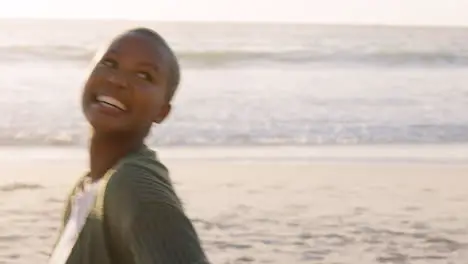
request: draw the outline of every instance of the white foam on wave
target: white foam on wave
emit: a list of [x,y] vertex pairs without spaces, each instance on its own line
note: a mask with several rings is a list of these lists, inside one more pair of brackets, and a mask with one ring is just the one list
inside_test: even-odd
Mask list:
[[[255,146],[233,147],[154,147],[161,159],[166,160],[208,160],[231,161],[241,161],[316,162],[406,162],[413,163],[417,162],[430,163],[468,163],[468,145],[464,144],[457,145],[378,145],[356,146],[328,146],[314,147],[292,146]],[[54,147],[0,147],[0,161],[22,161],[26,160],[39,161],[86,161],[88,157],[86,148]]]

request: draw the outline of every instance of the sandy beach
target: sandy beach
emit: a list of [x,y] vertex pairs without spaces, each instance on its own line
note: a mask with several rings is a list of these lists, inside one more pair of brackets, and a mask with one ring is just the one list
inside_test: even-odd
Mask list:
[[[165,153],[179,153],[165,158],[178,192],[185,202],[187,212],[194,222],[212,263],[347,263],[419,263],[423,264],[448,263],[464,264],[468,258],[468,163],[407,162],[382,162],[306,161],[298,159],[250,159],[242,160],[209,158],[209,151],[197,158],[182,157],[180,153],[193,153],[197,151],[179,150]],[[65,196],[74,180],[84,171],[86,163],[84,151],[27,149],[20,150],[2,149],[0,163],[3,173],[0,182],[0,263],[45,263],[55,237]]]

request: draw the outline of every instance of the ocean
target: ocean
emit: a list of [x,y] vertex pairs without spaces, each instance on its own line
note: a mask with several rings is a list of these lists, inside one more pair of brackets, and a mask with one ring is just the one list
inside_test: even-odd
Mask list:
[[306,146],[329,145],[412,144],[447,144],[468,142],[468,44],[468,28],[423,28],[368,26],[339,26],[223,23],[178,23],[91,21],[0,20],[0,45],[0,145],[55,146],[81,146],[87,143],[89,129],[81,113],[79,102],[81,88],[89,68],[89,63],[98,48],[116,34],[135,26],[148,26],[162,34],[177,53],[182,65],[182,84],[175,97],[173,113],[165,123],[156,127],[148,140],[150,145],[171,146],[247,146],[270,145]]

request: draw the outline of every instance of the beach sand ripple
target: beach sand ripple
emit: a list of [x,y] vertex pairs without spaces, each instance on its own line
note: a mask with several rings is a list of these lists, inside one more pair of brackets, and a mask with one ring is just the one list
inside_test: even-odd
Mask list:
[[[466,175],[468,168],[461,165],[341,165],[278,163],[238,163],[202,161],[192,162],[173,161],[169,163],[177,190],[184,200],[187,211],[198,231],[211,261],[218,264],[251,263],[333,263],[340,264],[361,263],[464,264],[468,258],[468,195]],[[4,164],[7,169],[6,175],[15,175],[14,179],[4,179],[0,184],[0,263],[46,263],[47,256],[56,237],[64,198],[73,180],[81,173],[79,163],[70,162],[58,166],[51,163],[25,167],[15,163]]]

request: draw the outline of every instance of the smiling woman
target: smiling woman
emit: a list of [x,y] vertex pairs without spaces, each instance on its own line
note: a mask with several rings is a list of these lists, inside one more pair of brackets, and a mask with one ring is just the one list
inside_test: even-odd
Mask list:
[[172,97],[179,83],[179,69],[177,61],[171,49],[158,34],[147,29],[134,29],[126,32],[115,39],[104,53],[85,83],[82,99],[83,112],[94,130],[90,147],[90,169],[86,176],[79,180],[68,200],[61,234],[50,259],[50,264],[58,264],[99,263],[103,264],[160,263],[184,264],[189,263],[200,264],[208,262],[195,230],[182,208],[182,204],[172,186],[167,169],[144,144],[144,139],[148,134],[152,124],[163,122],[170,110]]
[[[152,122],[159,123],[163,121],[170,111],[170,101],[179,82],[179,67],[172,52],[161,38],[152,35],[143,29],[136,29],[117,38],[103,55],[92,72],[85,86],[83,97],[83,109],[86,117],[95,129],[116,132],[116,130],[123,132],[133,131],[138,127],[137,133],[146,136],[151,126]],[[113,118],[101,114],[111,114]],[[135,49],[136,45],[140,49]],[[118,107],[108,107],[109,105]],[[139,44],[143,41],[144,45]]]

